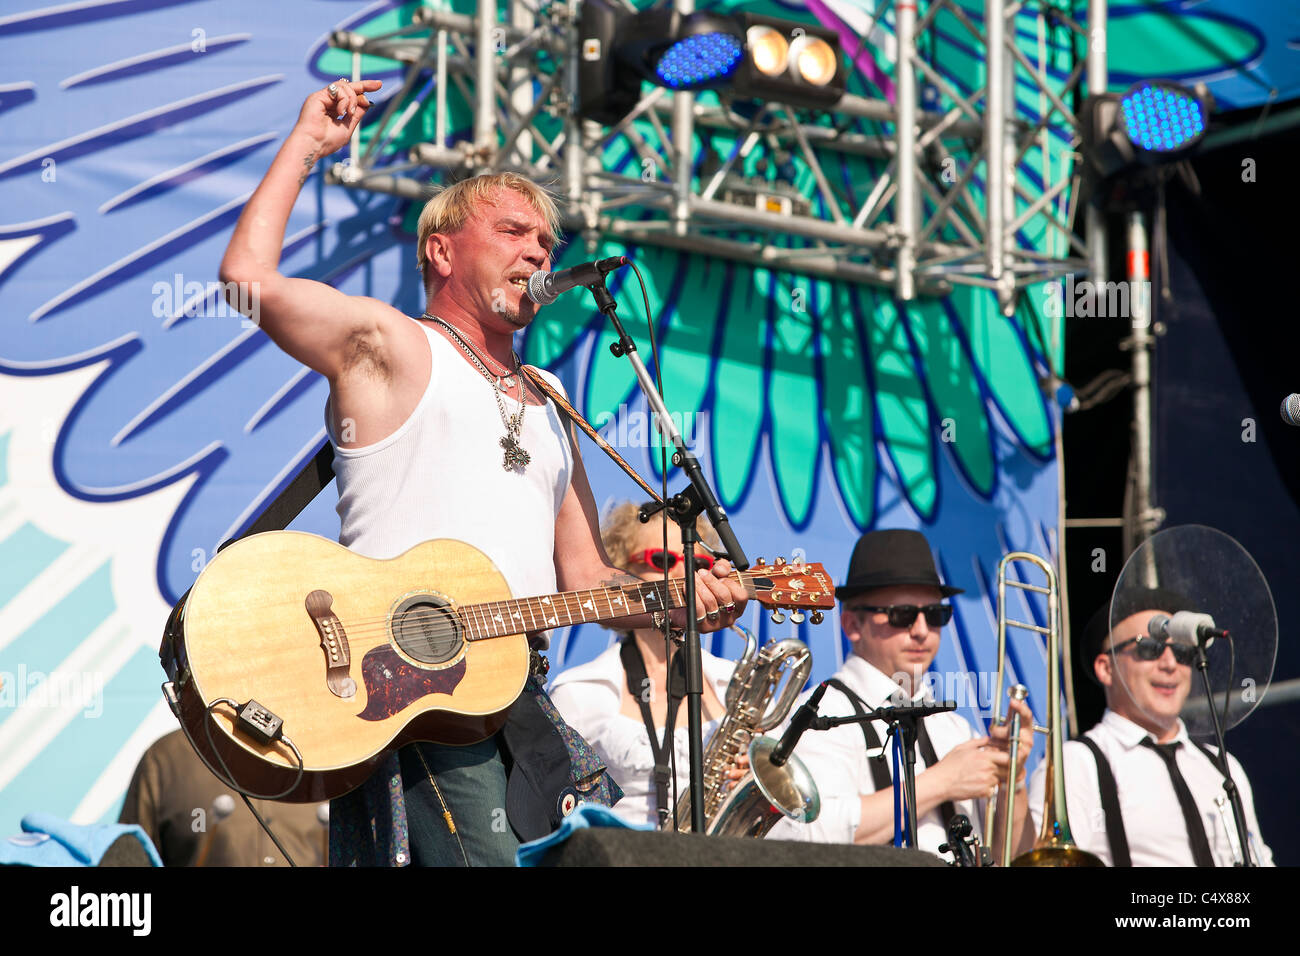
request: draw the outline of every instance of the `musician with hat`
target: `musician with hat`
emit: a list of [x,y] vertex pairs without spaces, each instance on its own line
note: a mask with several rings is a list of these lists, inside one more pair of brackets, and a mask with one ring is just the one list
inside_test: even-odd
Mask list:
[[[921,533],[909,530],[876,530],[863,535],[854,548],[845,585],[836,589],[843,629],[853,651],[830,680],[818,712],[825,716],[847,715],[895,703],[930,698],[923,678],[939,648],[942,627],[950,620],[953,608],[943,600],[963,590],[941,582],[927,540]],[[880,751],[889,727],[881,720],[804,734],[795,751],[816,782],[822,803],[818,819],[808,825],[784,820],[771,831],[770,839],[799,839],[838,843],[879,844],[890,842],[894,832],[894,800],[889,759],[870,759],[868,754]],[[992,794],[1009,766],[1007,726],[993,728],[989,736],[981,735],[959,714],[948,712],[930,715],[919,722],[916,752],[917,848],[935,852],[947,839],[946,825],[955,814],[966,814],[978,834],[983,800]],[[1018,786],[1013,822],[1019,843],[1030,843],[1023,786]],[[1021,754],[1032,747],[1032,717],[1024,702],[1014,702],[1022,717]]]
[[[1166,588],[1130,588],[1114,595],[1115,606],[1103,605],[1090,619],[1081,642],[1084,671],[1103,687],[1107,705],[1100,721],[1078,740],[1066,742],[1063,749],[1068,818],[1075,843],[1112,866],[1230,866],[1240,858],[1236,828],[1214,750],[1192,740],[1180,715],[1192,687],[1195,646],[1155,638],[1148,633],[1148,623],[1155,615],[1195,609],[1186,597]],[[1246,812],[1252,860],[1258,865],[1273,865],[1272,854],[1261,838],[1249,781],[1242,766],[1229,754],[1230,768]],[[1030,806],[1036,827],[1041,822],[1046,772],[1041,763],[1030,781]]]

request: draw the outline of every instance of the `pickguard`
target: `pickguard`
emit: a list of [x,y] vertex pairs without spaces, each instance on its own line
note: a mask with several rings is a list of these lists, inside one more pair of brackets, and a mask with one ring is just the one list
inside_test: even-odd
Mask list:
[[367,706],[358,716],[364,720],[381,721],[389,718],[422,697],[431,694],[452,694],[466,674],[466,661],[464,657],[453,666],[437,670],[429,670],[415,666],[400,657],[391,646],[386,645],[371,649],[364,657],[361,668],[362,679],[367,692]]

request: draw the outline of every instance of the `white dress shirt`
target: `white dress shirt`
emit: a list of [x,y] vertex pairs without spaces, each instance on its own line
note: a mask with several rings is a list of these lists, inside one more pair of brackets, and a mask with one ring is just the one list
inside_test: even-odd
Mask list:
[[[567,723],[593,746],[625,794],[612,810],[629,823],[658,825],[654,778],[654,753],[642,717],[630,717],[620,712],[622,695],[628,683],[620,657],[620,645],[614,644],[591,662],[564,670],[555,677],[547,693]],[[689,738],[685,702],[679,707],[674,735],[674,749],[677,791],[679,795],[689,790]],[[705,681],[711,682],[720,702],[724,700],[735,663],[702,651],[702,668]],[[705,744],[720,722],[708,721],[702,727]],[[662,741],[663,726],[655,728]]]
[[[785,819],[779,821],[769,834],[770,839],[852,844],[861,818],[861,797],[876,792],[860,724],[846,724],[827,731],[809,731],[802,736],[794,752],[805,765],[818,788],[821,806],[817,820],[807,824]],[[889,703],[899,687],[893,680],[858,655],[850,655],[835,676],[861,697],[868,706],[879,706]],[[954,747],[977,736],[968,722],[954,711],[927,716],[923,722],[938,759],[943,759]],[[947,841],[946,823],[936,806],[917,820],[917,848],[934,853]],[[819,716],[850,716],[855,712],[847,696],[830,686],[821,700]],[[984,801],[954,800],[956,812],[969,816],[976,834],[980,832]],[[871,723],[883,745],[889,726],[880,720]],[[926,765],[917,747],[916,770],[918,780]],[[892,742],[885,747],[885,761],[892,774]],[[926,693],[916,699],[931,699]]]
[[[1151,733],[1107,708],[1100,722],[1086,733],[1107,757],[1114,779],[1133,866],[1195,866],[1184,819],[1167,765],[1159,754],[1140,743]],[[1215,860],[1218,866],[1232,866],[1237,837],[1230,804],[1221,813],[1214,800],[1224,796],[1223,779],[1217,767],[1193,744],[1180,720],[1176,739],[1183,744],[1175,753],[1177,765],[1196,803]],[[1108,865],[1113,865],[1100,796],[1096,760],[1083,742],[1069,741],[1064,744],[1064,773],[1069,823],[1076,844],[1099,857]],[[1229,763],[1245,809],[1253,859],[1260,865],[1274,865],[1270,849],[1263,842],[1255,812],[1250,782],[1238,761],[1229,753]],[[1036,834],[1041,826],[1047,761],[1041,761],[1030,780],[1029,803]]]

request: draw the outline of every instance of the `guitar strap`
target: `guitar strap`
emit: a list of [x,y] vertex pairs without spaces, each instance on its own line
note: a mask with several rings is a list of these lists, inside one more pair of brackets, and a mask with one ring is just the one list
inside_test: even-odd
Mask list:
[[335,477],[332,468],[334,452],[328,438],[316,453],[281,492],[258,516],[243,533],[221,544],[218,550],[240,539],[259,533],[285,529]]
[[579,427],[647,493],[654,502],[662,502],[660,495],[634,471],[616,450],[588,423],[584,417],[531,366],[523,364],[522,371],[534,385],[556,404],[557,408]]
[[646,693],[649,683],[644,660],[634,636],[623,639],[620,656],[626,675],[628,691],[638,703],[646,729],[654,760],[654,777],[660,829],[665,827],[673,811],[670,805],[669,784],[671,777],[670,757],[678,708],[685,695],[684,656],[676,653],[669,668],[669,687],[666,722],[662,740],[658,737]]

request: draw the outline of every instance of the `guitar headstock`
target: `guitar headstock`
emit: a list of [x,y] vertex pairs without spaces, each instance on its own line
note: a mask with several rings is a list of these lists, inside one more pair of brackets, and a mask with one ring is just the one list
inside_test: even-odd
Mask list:
[[773,620],[778,623],[783,622],[782,609],[792,610],[791,619],[797,623],[803,620],[803,609],[814,609],[810,617],[813,624],[821,623],[824,617],[822,610],[831,608],[835,605],[834,584],[821,563],[805,563],[801,559],[788,563],[781,557],[772,565],[767,565],[762,558],[748,572],[755,599],[766,607],[774,609]]

